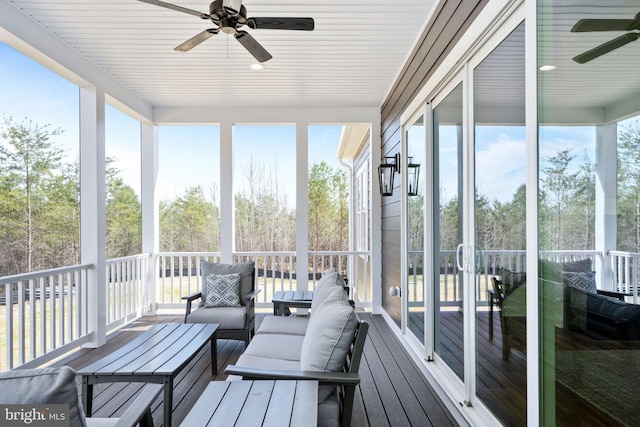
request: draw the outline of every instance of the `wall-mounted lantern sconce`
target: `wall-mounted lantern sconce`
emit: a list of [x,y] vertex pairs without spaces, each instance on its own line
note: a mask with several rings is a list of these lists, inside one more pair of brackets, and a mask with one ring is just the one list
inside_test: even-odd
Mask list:
[[380,191],[382,196],[389,196],[393,195],[394,179],[395,173],[400,173],[400,155],[398,152],[395,156],[391,157],[384,157],[384,163],[380,164],[378,168]]
[[409,162],[407,166],[407,174],[408,192],[408,196],[417,196],[418,194],[419,173],[420,169],[420,165],[412,162],[412,157],[409,157]]

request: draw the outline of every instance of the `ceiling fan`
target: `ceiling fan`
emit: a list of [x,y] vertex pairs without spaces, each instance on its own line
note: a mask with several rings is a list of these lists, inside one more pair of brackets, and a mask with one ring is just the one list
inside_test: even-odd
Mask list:
[[154,0],[140,0],[138,1],[193,15],[206,20],[211,20],[217,27],[206,29],[173,49],[180,52],[187,52],[221,31],[227,34],[233,34],[235,38],[257,61],[262,63],[271,59],[272,55],[246,31],[239,29],[245,25],[253,29],[301,30],[310,31],[314,29],[314,18],[274,17],[247,17],[247,11],[241,0],[215,0],[210,3],[208,14],[162,1]]
[[640,38],[640,32],[632,32],[635,30],[640,30],[640,12],[632,19],[581,19],[572,27],[571,32],[619,31],[627,31],[627,33],[622,35],[585,52],[574,57],[573,60],[578,63],[583,64],[623,46]]

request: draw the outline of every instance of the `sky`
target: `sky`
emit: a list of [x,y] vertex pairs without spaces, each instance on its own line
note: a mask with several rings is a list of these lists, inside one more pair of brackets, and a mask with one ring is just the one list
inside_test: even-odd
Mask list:
[[[12,117],[17,123],[27,118],[40,126],[50,124],[53,129],[60,129],[64,132],[51,139],[66,150],[68,163],[78,159],[79,124],[78,87],[8,46],[0,42],[0,117]],[[206,192],[212,185],[219,188],[219,128],[215,126],[159,126],[159,176],[158,186],[160,199],[171,199],[183,194],[185,188],[202,185]],[[524,126],[477,126],[475,138],[476,185],[480,192],[491,199],[507,202],[525,180],[526,174]],[[286,190],[288,202],[293,207],[295,200],[295,126],[261,126],[239,125],[233,131],[236,191],[246,191],[249,184],[243,178],[249,159],[254,158],[265,166],[277,165],[278,179]],[[140,195],[140,179],[139,122],[107,104],[106,111],[106,151],[108,157],[115,159],[113,166],[119,169],[125,182]],[[595,129],[591,127],[564,127],[554,126],[540,128],[540,149],[541,169],[545,167],[545,159],[554,155],[560,150],[570,147],[575,158],[571,166],[573,172],[586,156],[595,161]],[[335,156],[341,131],[341,126],[309,126],[309,164],[325,160],[334,167],[341,167]],[[442,168],[441,185],[447,194],[455,194],[457,174],[455,151],[441,153]],[[443,129],[441,137],[455,138],[455,128]],[[428,172],[422,168],[422,183]],[[416,157],[424,157],[424,152],[416,151]]]
[[[79,154],[79,91],[77,86],[23,55],[0,41],[0,117],[12,117],[16,123],[26,118],[39,126],[50,124],[52,129],[62,129],[63,133],[50,139],[66,151],[66,162],[77,161]],[[172,199],[183,194],[186,188],[201,185],[205,191],[214,186],[219,187],[219,155],[220,139],[218,126],[159,126],[159,162],[158,193],[161,200]],[[278,164],[279,180],[286,191],[289,204],[295,205],[295,164],[295,126],[256,126],[240,125],[233,128],[233,142],[236,179],[242,178],[242,171],[251,157],[265,165]],[[114,160],[112,166],[117,168],[125,183],[129,185],[140,195],[140,123],[108,104],[105,109],[105,124],[106,156]],[[336,153],[342,126],[309,126],[308,160],[310,164],[324,160],[335,168],[342,167],[336,159]],[[249,184],[241,179],[236,186],[236,191],[243,191]]]

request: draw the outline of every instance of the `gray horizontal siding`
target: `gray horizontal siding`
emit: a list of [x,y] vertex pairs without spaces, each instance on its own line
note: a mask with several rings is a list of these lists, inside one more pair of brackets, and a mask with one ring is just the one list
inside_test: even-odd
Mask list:
[[[382,156],[391,156],[400,151],[401,137],[401,129],[400,116],[419,91],[433,74],[439,65],[455,45],[489,0],[447,0],[439,2],[428,24],[415,47],[409,59],[399,75],[381,109],[382,126],[381,130],[382,144]],[[399,184],[399,180],[395,183],[394,196],[382,197],[382,299],[383,307],[399,326],[401,321],[401,302],[400,298],[390,296],[388,290],[392,286],[400,285],[403,269],[401,265],[401,251],[400,220],[401,210]]]

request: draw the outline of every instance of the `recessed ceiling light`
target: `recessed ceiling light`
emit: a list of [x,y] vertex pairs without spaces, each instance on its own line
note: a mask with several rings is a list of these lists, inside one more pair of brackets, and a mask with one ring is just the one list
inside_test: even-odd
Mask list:
[[552,65],[543,65],[539,67],[540,71],[551,71],[556,69],[556,66]]
[[264,69],[264,65],[260,63],[255,63],[250,66],[252,70],[260,70]]

